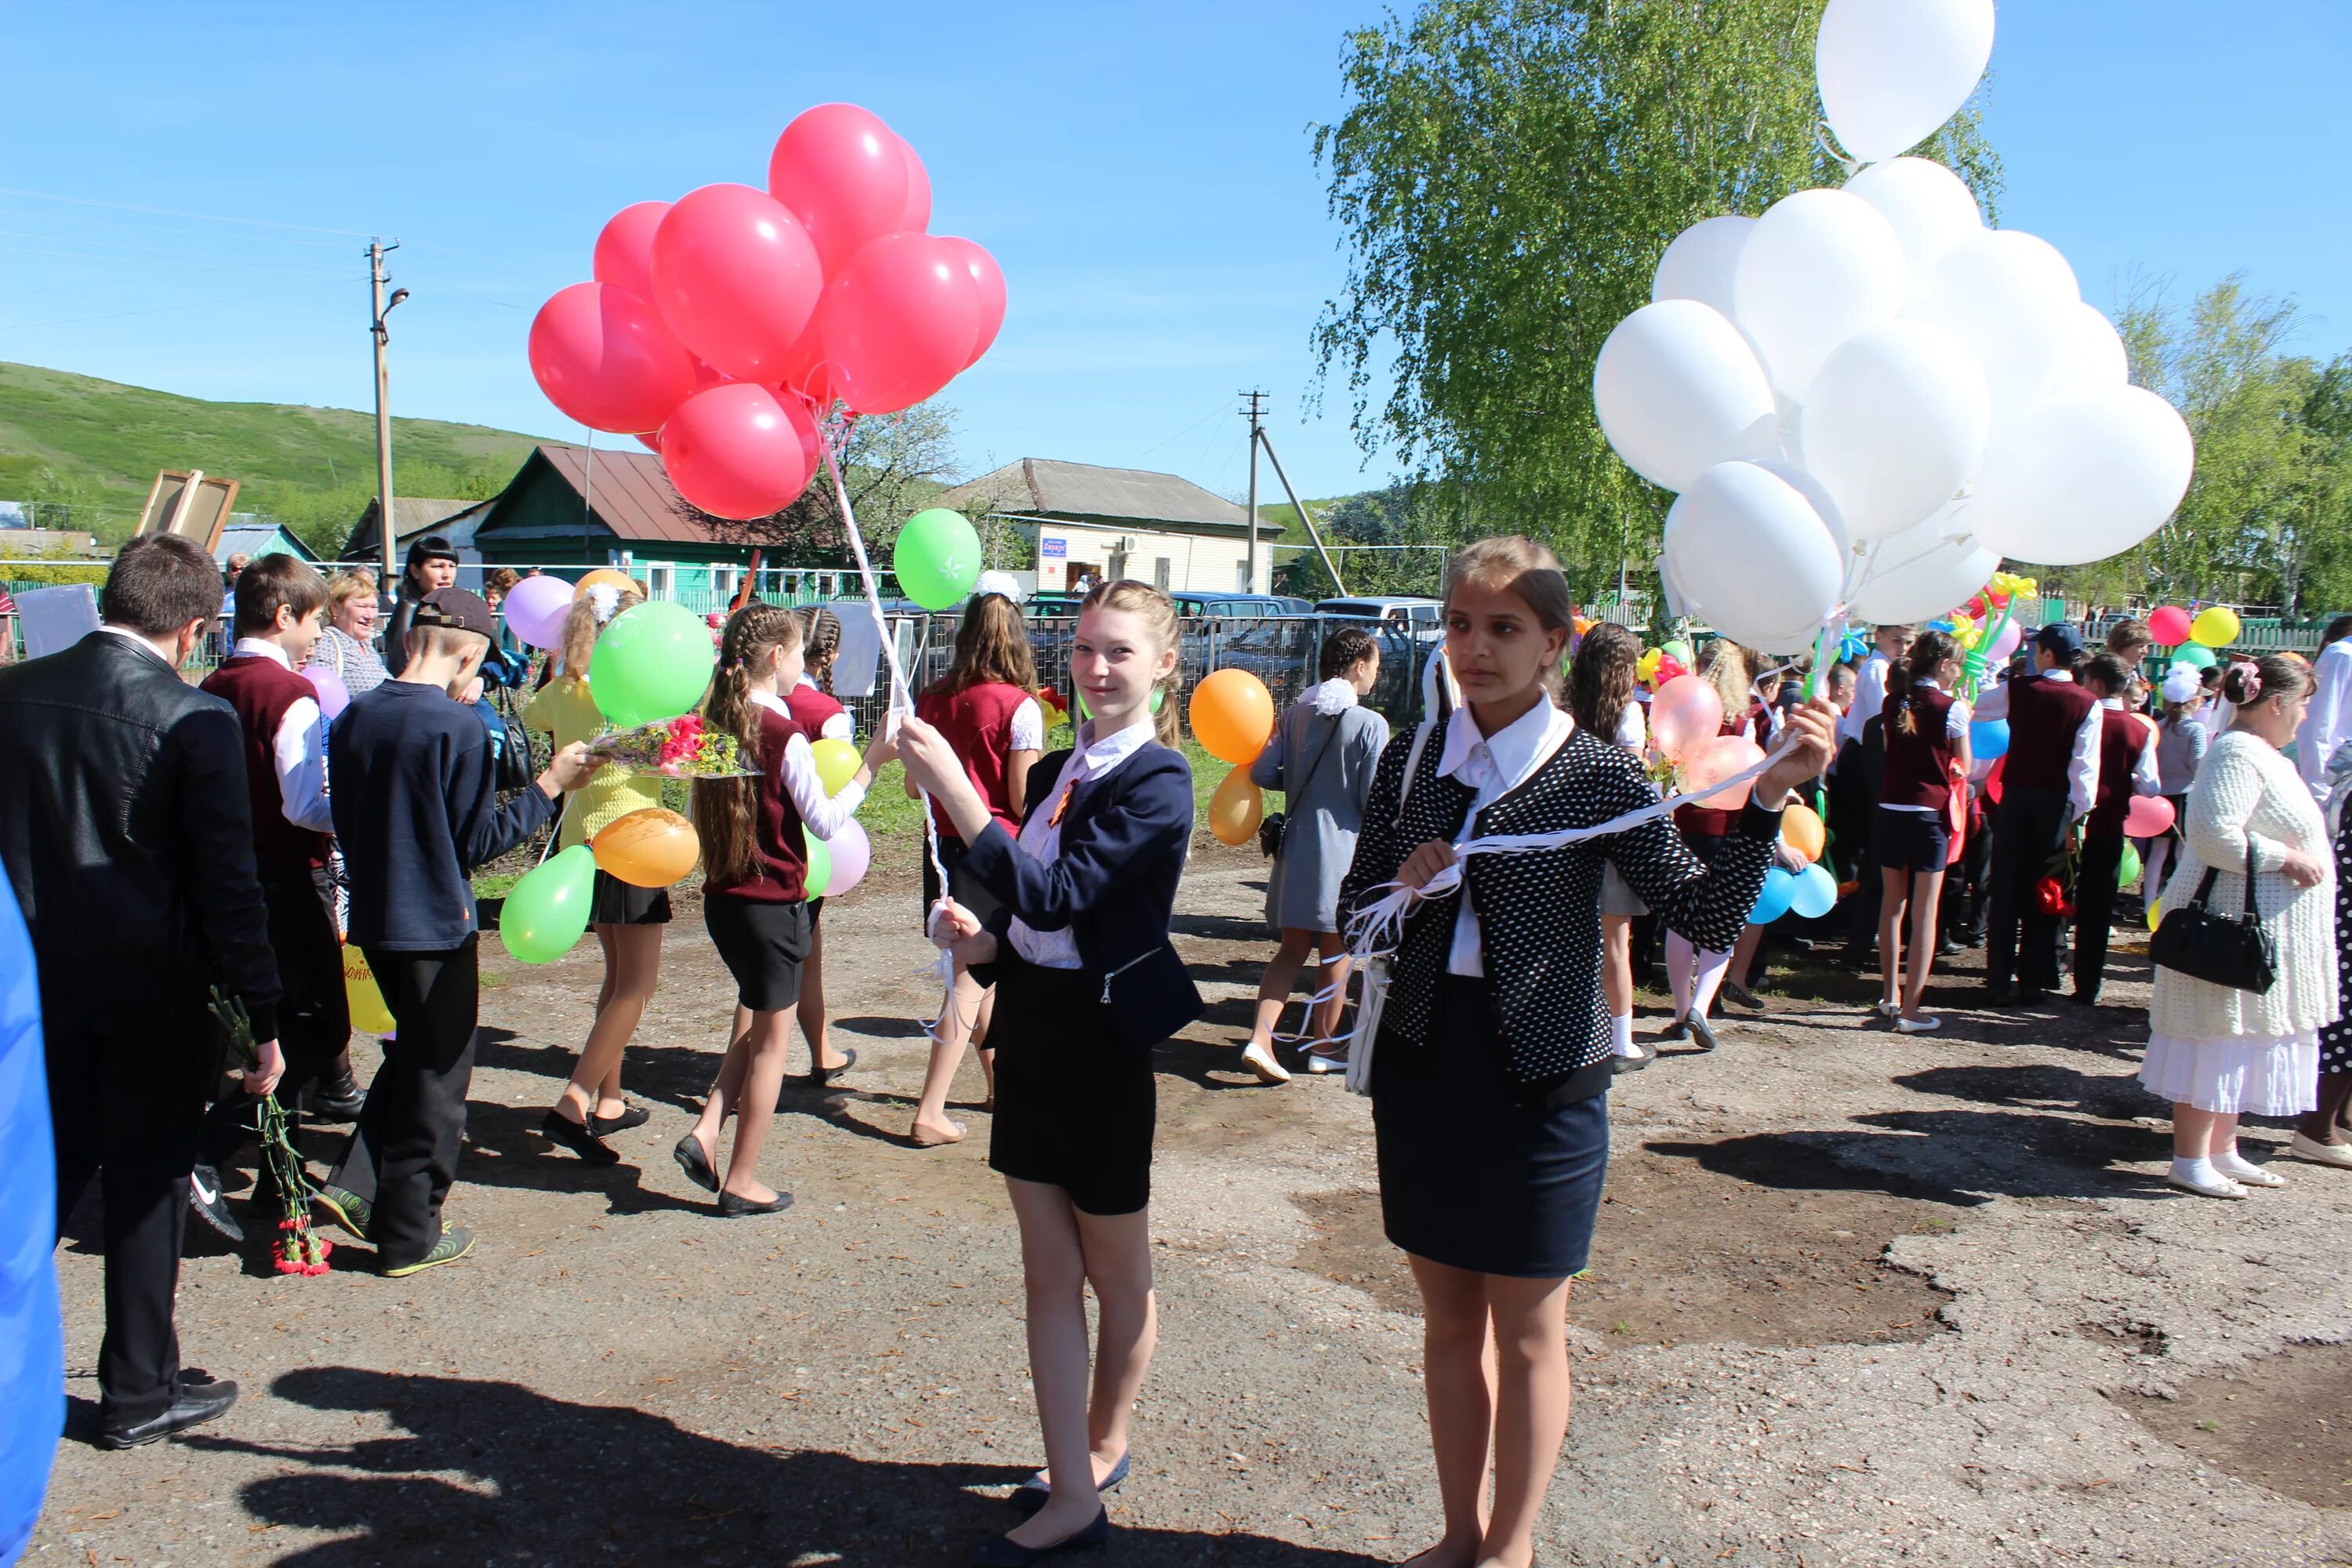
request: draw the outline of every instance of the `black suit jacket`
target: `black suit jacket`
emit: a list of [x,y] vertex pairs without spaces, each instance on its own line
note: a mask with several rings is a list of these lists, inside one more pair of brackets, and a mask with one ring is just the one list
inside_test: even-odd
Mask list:
[[[1063,818],[1059,856],[1048,865],[1023,853],[1001,824],[992,822],[971,846],[963,864],[1003,904],[989,926],[1008,947],[1007,929],[1015,915],[1034,931],[1070,930],[1091,992],[1097,984],[1119,1037],[1130,1046],[1148,1049],[1200,1017],[1204,1004],[1169,939],[1169,926],[1192,826],[1192,793],[1189,763],[1181,752],[1154,743],[1130,757],[1106,777],[1089,781],[1073,793]],[[1044,757],[1033,769],[1024,820],[1050,805],[1071,752],[1066,750]],[[974,970],[984,984],[992,982],[987,966]]]
[[0,856],[35,942],[45,1016],[52,1026],[147,1026],[161,1017],[177,1023],[206,1002],[213,984],[246,1001],[258,1039],[275,1037],[279,987],[256,867],[241,726],[229,703],[187,684],[154,652],[101,631],[60,652],[0,671]]

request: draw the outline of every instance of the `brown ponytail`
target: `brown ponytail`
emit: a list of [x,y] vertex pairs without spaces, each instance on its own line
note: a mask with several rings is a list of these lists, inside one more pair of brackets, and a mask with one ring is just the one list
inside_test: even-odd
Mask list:
[[825,695],[833,696],[833,671],[842,637],[842,625],[833,611],[822,605],[811,605],[795,612],[802,625],[806,673]]
[[[766,664],[772,650],[789,651],[803,642],[801,618],[782,606],[754,601],[735,611],[725,626],[717,669],[702,713],[706,724],[732,733],[740,745],[745,767],[758,768],[759,709],[751,700],[751,670]],[[692,818],[700,839],[707,877],[724,885],[739,880],[751,869],[755,854],[758,781],[755,777],[696,778],[691,794]]]
[[1585,633],[1570,669],[1567,706],[1580,726],[1602,742],[1613,743],[1625,707],[1634,700],[1640,641],[1630,630],[1614,623],[1596,623]]

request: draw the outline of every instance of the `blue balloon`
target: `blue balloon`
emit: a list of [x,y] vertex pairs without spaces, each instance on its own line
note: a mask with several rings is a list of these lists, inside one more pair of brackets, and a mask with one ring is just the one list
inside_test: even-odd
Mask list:
[[54,1263],[55,1183],[48,1096],[45,1082],[44,1041],[31,942],[9,883],[0,877],[0,1563],[14,1563],[24,1547],[39,1512],[65,1415],[60,1312]]
[[1798,879],[1777,865],[1767,870],[1761,889],[1748,917],[1748,923],[1761,925],[1769,923],[1787,912],[1796,890]]
[[2011,738],[2009,722],[2004,720],[1974,720],[1969,724],[1970,749],[1973,758],[1978,761],[1989,761],[2002,756],[2010,747]]
[[1956,631],[1956,625],[1948,619],[1937,619],[1929,623],[1929,629],[1944,633],[1952,633]]
[[1802,918],[1812,919],[1826,915],[1834,908],[1837,899],[1837,883],[1830,870],[1819,863],[1807,866],[1804,871],[1792,879],[1794,884],[1790,910]]

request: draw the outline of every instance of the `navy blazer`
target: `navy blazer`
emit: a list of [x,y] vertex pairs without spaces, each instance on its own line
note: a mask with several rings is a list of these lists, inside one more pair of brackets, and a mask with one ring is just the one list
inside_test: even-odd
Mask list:
[[[1024,853],[1001,823],[992,822],[971,845],[961,868],[978,879],[1003,905],[988,927],[1009,950],[1008,926],[1015,915],[1034,931],[1071,930],[1091,990],[1097,980],[1115,1030],[1129,1045],[1148,1049],[1201,1017],[1205,1005],[1169,939],[1170,921],[1192,827],[1193,796],[1189,763],[1181,752],[1153,743],[1129,757],[1108,776],[1085,782],[1072,795],[1062,823],[1059,855],[1050,865]],[[1074,753],[1068,748],[1043,758],[1031,771],[1032,788],[1023,820],[1043,808]],[[992,963],[973,970],[983,984],[992,983]]]

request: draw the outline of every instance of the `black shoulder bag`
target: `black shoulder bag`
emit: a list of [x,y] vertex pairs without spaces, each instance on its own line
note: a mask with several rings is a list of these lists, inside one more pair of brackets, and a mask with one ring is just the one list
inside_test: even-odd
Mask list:
[[[1270,858],[1278,855],[1286,833],[1288,816],[1286,811],[1268,814],[1262,820],[1258,835],[1262,855]],[[1286,790],[1286,801],[1304,795],[1323,758],[1336,742],[1339,723],[1337,716],[1332,716],[1330,731],[1323,747],[1318,750],[1296,791]]]
[[2222,986],[2256,994],[2266,994],[2277,981],[2276,941],[2261,924],[2254,902],[2254,854],[2250,837],[2247,850],[2245,901],[2241,917],[2220,915],[2207,906],[2218,869],[2209,868],[2191,900],[2181,908],[2166,910],[2149,946],[2153,963]]

